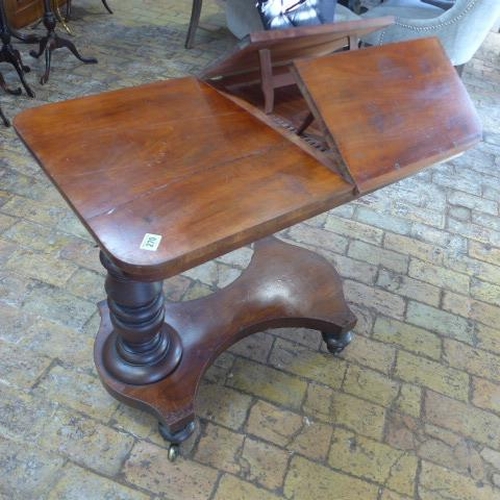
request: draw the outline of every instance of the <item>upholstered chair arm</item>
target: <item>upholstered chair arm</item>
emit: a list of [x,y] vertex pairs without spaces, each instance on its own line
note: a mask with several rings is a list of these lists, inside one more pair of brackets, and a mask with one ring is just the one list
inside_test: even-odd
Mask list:
[[[365,37],[363,41],[372,45],[378,45],[418,38],[435,36],[439,38],[452,63],[456,66],[464,64],[470,60],[480,45],[500,14],[500,0],[457,0],[456,6],[446,11],[441,10],[441,14],[432,16],[431,12],[425,14],[423,9],[421,15],[427,15],[432,17],[413,17],[415,9],[409,9],[405,17],[397,16],[394,25]],[[377,17],[385,15],[396,15],[395,10],[389,6],[385,8],[383,4],[368,11],[361,17]],[[403,9],[399,9],[400,14],[404,13]],[[456,8],[463,4],[463,8]]]

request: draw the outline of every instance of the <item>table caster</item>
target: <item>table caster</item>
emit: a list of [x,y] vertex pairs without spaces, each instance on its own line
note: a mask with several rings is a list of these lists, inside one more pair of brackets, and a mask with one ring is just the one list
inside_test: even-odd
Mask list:
[[353,339],[353,335],[351,331],[347,331],[347,332],[339,334],[335,334],[326,332],[322,332],[322,336],[327,348],[329,352],[335,355],[340,354],[345,348]]
[[181,454],[181,445],[182,447],[182,455],[188,454],[192,449],[198,433],[194,433],[197,428],[196,421],[192,421],[184,428],[177,432],[173,433],[161,422],[159,422],[159,432],[164,439],[169,442],[167,458],[170,462],[174,462]]
[[175,462],[175,461],[178,457],[180,454],[179,444],[171,444],[168,449],[168,460],[171,462]]

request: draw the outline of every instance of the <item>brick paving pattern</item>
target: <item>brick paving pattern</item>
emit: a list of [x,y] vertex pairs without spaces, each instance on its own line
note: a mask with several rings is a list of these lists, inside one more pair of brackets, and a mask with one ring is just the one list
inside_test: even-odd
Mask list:
[[[265,331],[243,341],[221,356],[204,377],[198,400],[200,428],[175,464],[167,461],[167,447],[158,434],[153,417],[119,404],[102,389],[93,366],[92,347],[99,320],[95,302],[105,297],[97,247],[10,128],[0,128],[0,499],[243,500],[358,500],[500,500],[500,34],[492,33],[462,76],[485,125],[484,141],[467,154],[280,233],[282,239],[314,249],[335,264],[344,279],[347,298],[358,318],[355,341],[338,357],[329,356],[317,332],[298,329]],[[198,31],[195,48],[187,51],[183,47],[191,3],[168,0],[109,0],[115,15],[108,15],[99,0],[75,0],[71,27],[81,53],[99,58],[98,65],[83,65],[64,49],[54,52],[50,81],[43,87],[38,82],[44,63],[30,58],[27,46],[15,42],[32,71],[27,77],[38,97],[0,95],[0,104],[10,118],[22,109],[57,100],[194,73],[235,43],[224,27],[224,16],[219,5],[206,1],[201,20],[211,29]],[[204,295],[232,281],[247,264],[252,248],[244,248],[167,281],[166,288],[170,300],[186,300]],[[4,63],[0,68],[10,86],[16,85],[16,74]]]

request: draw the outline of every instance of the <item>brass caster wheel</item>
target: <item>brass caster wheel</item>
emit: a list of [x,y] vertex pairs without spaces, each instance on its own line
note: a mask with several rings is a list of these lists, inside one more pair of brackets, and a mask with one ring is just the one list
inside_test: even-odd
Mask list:
[[170,462],[174,462],[178,457],[180,454],[179,445],[177,444],[172,444],[169,446],[168,453],[168,459]]

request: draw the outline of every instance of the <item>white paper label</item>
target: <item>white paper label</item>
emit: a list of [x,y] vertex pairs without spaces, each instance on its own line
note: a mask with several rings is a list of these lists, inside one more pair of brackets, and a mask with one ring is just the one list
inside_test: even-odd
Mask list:
[[140,249],[151,251],[156,251],[158,248],[162,238],[162,236],[156,234],[146,233],[144,237],[140,246]]

